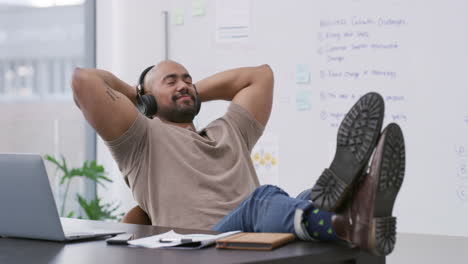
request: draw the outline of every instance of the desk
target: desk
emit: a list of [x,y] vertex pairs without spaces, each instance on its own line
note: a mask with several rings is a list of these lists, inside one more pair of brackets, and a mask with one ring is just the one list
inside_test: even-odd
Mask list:
[[392,264],[414,263],[435,264],[464,264],[468,263],[468,237],[445,236],[439,235],[410,234],[408,233],[399,233],[397,236],[397,242],[393,253],[387,257],[387,263]]
[[[304,242],[298,241],[271,251],[220,250],[213,247],[197,250],[158,249],[132,248],[125,246],[113,246],[107,245],[104,239],[98,239],[65,243],[9,238],[0,238],[0,263],[12,263],[16,264],[23,263],[64,263],[69,264],[80,263],[93,264],[111,263],[115,264],[124,263],[172,263],[181,264],[188,263],[192,264],[197,263],[282,263],[355,263],[359,264],[376,263],[385,263],[385,257],[373,257],[356,249],[350,249],[335,243],[313,242]],[[84,220],[62,218],[62,220],[80,227],[120,230],[135,234],[136,238],[162,233],[168,231],[172,228],[139,225],[112,223]],[[180,233],[213,233],[215,232],[184,229],[174,229]]]

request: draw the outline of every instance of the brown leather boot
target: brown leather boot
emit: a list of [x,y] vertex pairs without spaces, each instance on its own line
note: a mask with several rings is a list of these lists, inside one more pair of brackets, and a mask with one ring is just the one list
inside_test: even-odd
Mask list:
[[329,212],[337,212],[349,196],[350,191],[354,189],[354,185],[358,182],[363,170],[367,168],[372,153],[377,143],[382,128],[384,113],[384,100],[379,94],[372,92],[361,97],[349,111],[344,118],[339,127],[337,138],[337,146],[335,156],[329,168],[325,169],[312,189],[311,194],[311,199],[316,207]]
[[391,253],[394,247],[396,240],[396,217],[391,216],[395,200],[403,181],[405,168],[405,149],[403,135],[400,128],[397,124],[393,123],[387,126],[382,133],[376,148],[370,167],[369,172],[364,174],[362,180],[357,187],[353,196],[347,203],[342,212],[338,212],[332,221],[332,225],[339,237],[369,252],[374,255],[387,255]]

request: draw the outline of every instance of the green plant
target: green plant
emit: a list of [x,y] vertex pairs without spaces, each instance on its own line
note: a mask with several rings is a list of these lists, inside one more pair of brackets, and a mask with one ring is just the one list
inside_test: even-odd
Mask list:
[[[66,184],[64,194],[62,205],[60,211],[60,215],[63,217],[74,217],[75,213],[74,210],[65,215],[65,206],[70,186],[71,181],[73,178],[80,177],[94,181],[95,183],[105,187],[105,182],[112,183],[112,180],[106,177],[104,167],[96,163],[96,161],[85,161],[81,168],[68,168],[65,158],[61,155],[61,163],[55,158],[49,155],[45,155],[45,159],[56,165],[58,170],[60,170],[63,174],[60,180],[60,185]],[[106,220],[104,219],[120,220],[123,215],[123,213],[115,215],[115,213],[121,205],[106,203],[102,204],[101,198],[97,197],[89,202],[79,194],[76,194],[76,200],[85,213],[87,219],[94,220]],[[81,215],[77,218],[83,218]]]

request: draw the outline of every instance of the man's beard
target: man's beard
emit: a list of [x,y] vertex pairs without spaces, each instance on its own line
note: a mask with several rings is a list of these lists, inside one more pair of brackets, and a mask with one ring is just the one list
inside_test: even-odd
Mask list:
[[[170,122],[177,123],[191,123],[196,115],[197,113],[197,101],[194,96],[188,93],[183,93],[181,94],[177,94],[172,97],[173,104],[172,107],[158,109],[158,114],[160,118]],[[192,100],[193,104],[188,104],[184,102],[179,104],[177,101],[181,96],[186,96],[186,95],[190,96]]]

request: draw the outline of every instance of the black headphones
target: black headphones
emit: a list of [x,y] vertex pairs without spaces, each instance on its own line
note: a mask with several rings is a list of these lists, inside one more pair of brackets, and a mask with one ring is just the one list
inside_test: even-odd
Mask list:
[[[158,107],[156,100],[154,96],[149,94],[144,94],[144,88],[143,86],[145,75],[155,66],[153,65],[146,68],[141,74],[139,78],[137,88],[136,86],[137,98],[137,108],[141,113],[147,117],[152,119],[155,114],[157,113]],[[195,102],[197,110],[196,115],[199,113],[201,107],[201,103],[196,86],[193,83],[193,87],[195,88]]]

